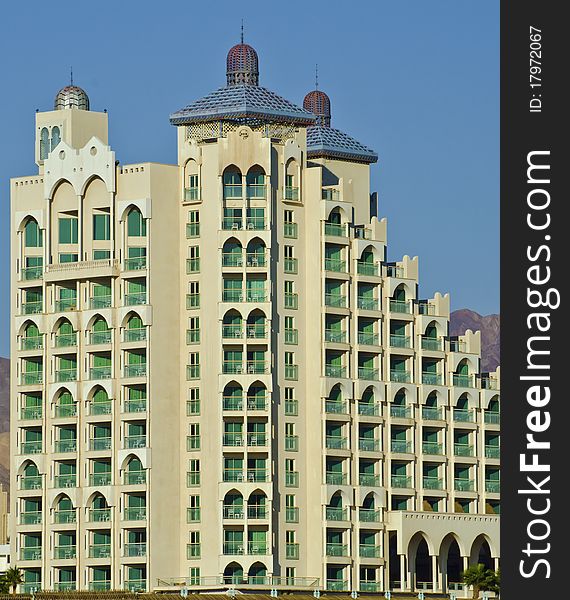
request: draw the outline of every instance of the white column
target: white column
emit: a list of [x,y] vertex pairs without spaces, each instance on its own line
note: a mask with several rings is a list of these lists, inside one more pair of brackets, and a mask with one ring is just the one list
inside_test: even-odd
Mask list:
[[406,585],[406,564],[405,555],[401,554],[403,555],[400,555],[400,588],[401,590],[405,590],[407,586]]

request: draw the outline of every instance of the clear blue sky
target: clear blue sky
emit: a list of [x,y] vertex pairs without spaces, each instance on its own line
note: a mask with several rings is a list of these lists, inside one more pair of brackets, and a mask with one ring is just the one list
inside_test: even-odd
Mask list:
[[0,175],[0,356],[9,355],[9,177],[34,174],[34,110],[51,110],[56,91],[68,83],[71,64],[75,82],[89,93],[92,109],[109,111],[110,142],[121,163],[152,161],[172,163],[176,161],[175,129],[168,123],[168,114],[225,83],[225,59],[228,49],[239,41],[240,21],[245,20],[245,40],[256,48],[260,58],[260,84],[299,104],[314,85],[314,64],[319,63],[319,87],[331,97],[333,125],[378,151],[380,161],[372,167],[372,183],[380,198],[380,215],[388,217],[389,260],[399,259],[404,254],[420,256],[420,295],[427,298],[437,291],[452,293],[452,309],[468,307],[485,315],[499,310],[499,2],[495,0],[464,1],[446,0],[289,2],[219,2],[100,0],[90,3],[7,2],[1,12],[0,53],[2,57]]

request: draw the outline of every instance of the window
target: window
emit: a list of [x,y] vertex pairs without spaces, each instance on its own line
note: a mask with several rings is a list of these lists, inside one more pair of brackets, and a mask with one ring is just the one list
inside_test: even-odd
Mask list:
[[191,531],[189,534],[189,538],[190,542],[187,548],[187,558],[190,559],[195,558],[199,558],[201,554],[200,543],[200,531]]
[[189,462],[189,469],[187,475],[187,486],[191,487],[200,485],[200,459],[191,459]]
[[78,254],[76,253],[60,253],[59,256],[59,263],[67,263],[78,262]]
[[188,451],[200,449],[200,423],[191,423],[189,426],[189,434],[187,438],[187,449]]
[[25,247],[43,247],[43,233],[38,224],[35,220],[31,219],[26,223],[24,230],[24,243]]
[[60,131],[59,127],[55,126],[52,128],[51,135],[51,150],[53,150],[60,143],[61,139]]
[[42,128],[40,135],[40,160],[48,159],[47,158],[50,150],[49,145],[49,132],[47,128]]
[[189,506],[187,512],[187,522],[199,522],[201,518],[200,503],[200,496],[196,495],[189,496]]
[[188,380],[192,379],[196,379],[200,378],[200,357],[198,352],[194,352],[189,354],[189,362],[187,366],[187,378]]
[[195,415],[200,414],[200,388],[190,388],[188,396],[189,398],[187,402],[187,416]]
[[143,218],[141,212],[135,208],[130,210],[127,217],[127,229],[129,237],[142,237],[146,236],[146,219]]
[[189,319],[189,327],[187,331],[186,338],[187,344],[196,344],[200,342],[200,324],[199,317],[193,317]]
[[295,397],[295,392],[294,388],[286,387],[285,390],[285,415],[294,416],[298,415],[298,403]]
[[199,211],[188,211],[188,221],[186,227],[186,238],[195,238],[200,236],[200,232]]
[[59,217],[59,243],[61,244],[78,243],[78,217]]
[[192,246],[188,248],[189,257],[186,262],[187,262],[187,270],[186,268],[187,273],[195,273],[200,272],[200,254],[199,250],[200,250],[199,246]]
[[189,292],[187,295],[186,304],[186,308],[189,309],[200,308],[200,301],[199,282],[191,281],[189,284]]
[[200,568],[198,567],[191,567],[189,570],[189,582],[191,586],[194,585],[199,585],[200,581]]
[[109,259],[111,254],[109,250],[94,250],[93,253],[93,260],[100,260]]
[[110,214],[93,214],[93,240],[110,240]]

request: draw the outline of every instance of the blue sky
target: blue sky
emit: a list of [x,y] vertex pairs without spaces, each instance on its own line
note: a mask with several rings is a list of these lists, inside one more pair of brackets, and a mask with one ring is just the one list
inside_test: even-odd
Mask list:
[[299,104],[314,85],[315,62],[319,64],[319,87],[331,97],[332,124],[379,152],[379,162],[372,167],[372,188],[379,192],[380,215],[388,218],[389,261],[407,254],[420,256],[420,296],[429,297],[436,291],[451,292],[452,309],[468,307],[485,315],[499,311],[499,2],[492,0],[473,2],[450,0],[420,0],[340,2],[217,2],[102,0],[91,3],[76,2],[60,7],[39,1],[8,3],[3,7],[0,34],[3,85],[0,96],[3,142],[0,146],[0,356],[9,355],[9,178],[36,173],[33,150],[35,109],[51,110],[56,92],[69,82],[69,69],[73,65],[74,81],[89,93],[92,109],[109,111],[110,142],[122,164],[141,161],[176,162],[175,129],[169,125],[168,114],[225,83],[225,55],[239,39],[241,18],[245,23],[245,40],[257,49],[260,60],[260,84]]

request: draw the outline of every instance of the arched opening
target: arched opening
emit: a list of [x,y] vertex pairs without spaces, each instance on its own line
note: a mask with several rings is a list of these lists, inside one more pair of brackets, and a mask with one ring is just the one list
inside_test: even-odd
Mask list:
[[239,411],[243,410],[243,390],[241,386],[235,382],[231,382],[225,386],[223,393],[223,410],[228,411]]
[[237,167],[233,165],[226,167],[223,173],[223,199],[242,199],[242,177],[241,173]]
[[49,153],[50,149],[49,140],[49,133],[48,129],[43,127],[40,133],[40,160],[44,160],[48,158]]
[[247,337],[251,339],[262,339],[266,337],[266,317],[262,310],[256,309],[249,314],[247,318]]
[[432,561],[429,552],[428,546],[425,538],[421,535],[415,554],[414,570],[415,578],[415,587],[418,589],[432,589],[433,576],[432,569]]
[[136,207],[132,207],[129,211],[127,215],[127,233],[128,237],[144,237],[147,235],[146,226],[146,219],[144,219],[140,210]]
[[329,503],[326,507],[326,519],[330,521],[345,521],[347,518],[347,513],[346,508],[343,507],[343,503],[342,496],[340,492],[335,492],[331,498]]
[[486,569],[494,569],[494,561],[492,557],[490,547],[487,539],[482,535],[477,537],[473,543],[470,556],[470,565],[483,564]]
[[488,407],[484,412],[485,418],[485,422],[489,424],[500,424],[500,404],[498,398],[494,398],[490,400]]
[[225,242],[222,249],[222,266],[231,267],[239,267],[243,266],[243,249],[241,243],[234,238],[231,238]]
[[346,402],[344,401],[340,384],[335,384],[330,391],[328,396],[325,400],[325,412],[330,413],[336,413],[338,414],[346,412]]
[[378,270],[377,266],[375,263],[374,252],[371,247],[368,247],[363,250],[359,259],[358,260],[358,273],[364,275],[378,275]]
[[347,236],[347,231],[346,224],[342,224],[342,215],[340,209],[334,208],[329,214],[325,222],[325,234],[335,236]]
[[43,348],[43,337],[39,330],[38,326],[33,322],[27,322],[23,330],[21,340],[21,350],[39,350]]
[[247,266],[254,267],[261,267],[266,266],[266,248],[264,242],[258,238],[254,238],[248,243],[246,253],[246,262]]
[[111,343],[111,331],[108,326],[107,322],[102,316],[97,316],[93,322],[91,327],[90,338],[90,342],[92,345],[107,344]]
[[243,583],[243,567],[237,563],[233,562],[225,567],[223,575],[225,584],[238,584]]
[[446,565],[447,588],[451,584],[462,583],[461,574],[463,570],[463,562],[460,553],[459,545],[455,539],[451,543],[448,550]]
[[267,568],[261,563],[257,562],[252,564],[249,570],[248,575],[248,583],[255,585],[262,585],[267,583]]
[[77,334],[74,330],[72,325],[70,321],[66,319],[62,319],[59,324],[55,333],[55,345],[57,348],[66,347],[73,347],[77,345]]
[[247,199],[265,199],[266,195],[265,176],[265,172],[258,164],[250,168],[246,176],[246,181]]
[[112,402],[109,398],[106,390],[102,386],[97,386],[94,390],[91,397],[90,410],[90,415],[96,415],[111,414],[112,406]]
[[75,417],[77,414],[77,404],[74,400],[70,391],[66,389],[62,389],[56,397],[55,406],[55,417],[60,418]]
[[389,575],[388,589],[392,590],[395,589],[399,590],[404,588],[402,579],[401,560],[397,552],[397,532],[389,532],[388,535]]
[[133,456],[127,461],[124,477],[126,485],[131,484],[144,484],[146,481],[146,473],[139,458]]
[[143,341],[146,340],[146,329],[140,316],[136,313],[130,313],[127,320],[125,325],[124,336],[124,341],[127,342]]
[[101,494],[97,494],[93,497],[89,511],[89,520],[92,522],[110,522],[110,508],[105,497]]
[[248,515],[248,519],[263,519],[267,518],[268,514],[267,497],[263,492],[255,491],[249,496],[248,501],[247,511]]
[[244,503],[242,494],[234,490],[232,490],[225,495],[223,502],[223,518],[228,520],[239,519],[244,519]]
[[61,495],[55,505],[54,518],[55,523],[59,524],[68,523],[72,523],[76,522],[76,511],[70,498],[66,495]]
[[407,418],[411,418],[411,407],[407,405],[407,398],[405,389],[400,389],[395,395],[392,404],[390,408],[391,417]]
[[59,127],[55,126],[54,126],[51,131],[51,150],[53,151],[61,141],[61,136]]
[[267,408],[268,397],[267,390],[264,384],[258,381],[250,385],[247,392],[247,404],[248,410],[266,410]]
[[379,415],[379,405],[375,401],[374,389],[371,387],[367,387],[364,391],[361,398],[358,403],[358,411],[360,415]]
[[184,200],[189,201],[198,200],[200,197],[199,188],[199,170],[198,165],[195,160],[189,159],[185,166],[185,178]]
[[26,221],[26,223],[24,226],[24,246],[27,248],[36,248],[43,247],[43,233],[35,219],[31,218]]
[[231,339],[243,337],[243,327],[241,314],[237,310],[233,309],[224,314],[222,328],[222,337]]
[[20,489],[25,490],[34,490],[42,488],[42,478],[40,474],[36,464],[30,461],[23,466],[20,482]]

